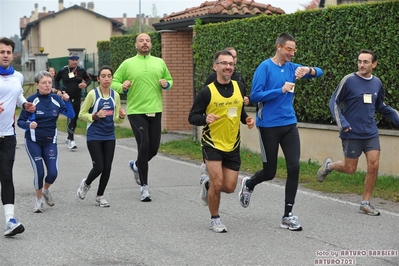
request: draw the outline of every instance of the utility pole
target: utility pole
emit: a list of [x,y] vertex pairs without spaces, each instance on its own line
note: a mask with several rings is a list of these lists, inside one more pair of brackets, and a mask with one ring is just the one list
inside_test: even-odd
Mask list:
[[142,21],[141,6],[141,0],[139,0],[139,33],[143,32],[142,31]]

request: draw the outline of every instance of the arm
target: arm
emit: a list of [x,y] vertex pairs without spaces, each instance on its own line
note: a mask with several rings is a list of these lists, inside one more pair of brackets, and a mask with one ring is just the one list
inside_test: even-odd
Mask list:
[[17,121],[17,124],[21,129],[28,130],[30,129],[30,125],[31,121],[29,121],[29,118],[31,114],[24,110],[22,110],[19,117]]
[[190,111],[188,118],[189,123],[193,125],[200,126],[206,125],[207,124],[206,120],[206,116],[205,112],[208,105],[210,101],[210,97],[211,97],[209,88],[208,87],[204,87],[198,92],[197,96],[194,101],[193,105]]
[[91,113],[88,113],[92,105],[93,107],[94,101],[94,90],[91,90],[87,95],[82,104],[80,111],[78,115],[79,119],[84,120],[82,121],[88,122],[90,123],[94,121],[93,117]]
[[377,97],[376,104],[376,111],[383,115],[385,117],[389,120],[396,126],[398,127],[399,125],[399,112],[388,105],[385,104],[384,100],[385,96],[384,95],[384,91],[382,85],[381,86],[381,87]]
[[122,85],[125,80],[124,74],[125,70],[125,66],[126,64],[124,61],[117,69],[114,74],[113,77],[112,83],[111,84],[111,88],[115,90],[116,92],[120,93],[124,93],[124,91],[122,87]]
[[162,79],[166,80],[167,84],[167,86],[163,86],[162,84],[162,88],[165,90],[170,90],[173,85],[173,78],[172,78],[168,69],[165,63],[164,64],[164,72],[162,78]]
[[91,84],[92,80],[90,76],[88,75],[87,71],[83,69],[83,78],[86,84],[86,88],[87,87]]
[[268,68],[265,62],[262,62],[257,68],[255,71],[252,83],[252,87],[251,91],[250,96],[251,101],[256,103],[259,102],[265,102],[278,97],[282,95],[283,91],[282,87],[276,88],[271,88],[267,87],[268,82],[267,78],[268,74]]
[[114,114],[114,119],[115,123],[121,124],[124,120],[125,116],[121,117],[120,118],[120,114],[119,111],[121,107],[120,100],[120,95],[116,92],[114,92],[116,105],[115,107]]
[[75,117],[75,113],[72,103],[68,100],[69,101],[64,101],[65,105],[65,108],[63,108],[60,110],[60,114],[61,113],[67,117],[71,119]]
[[350,129],[350,125],[342,114],[340,105],[341,103],[345,98],[345,94],[346,90],[344,81],[342,79],[341,81],[334,92],[330,100],[329,105],[331,113],[333,116],[338,126],[341,130],[346,130]]
[[58,90],[61,90],[60,82],[62,78],[63,69],[59,71],[58,70],[56,77],[54,79],[54,88]]

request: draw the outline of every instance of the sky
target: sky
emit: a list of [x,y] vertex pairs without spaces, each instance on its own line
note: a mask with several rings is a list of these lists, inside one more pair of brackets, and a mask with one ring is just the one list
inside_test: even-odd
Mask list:
[[[87,1],[81,0],[77,1],[71,0],[64,0],[64,7],[67,8],[74,5],[79,5],[85,1],[86,6],[88,2],[94,2],[94,12],[110,18],[117,17],[123,17],[124,12],[129,17],[136,17],[139,12],[141,3],[141,12],[149,16],[153,16],[153,7],[155,4],[156,10],[156,14],[161,17],[165,14],[169,15],[173,12],[177,12],[182,11],[188,8],[199,6],[208,0],[140,0],[91,0]],[[54,11],[58,12],[58,0],[0,0],[0,37],[10,37],[16,35],[20,36],[19,19],[25,16],[30,17],[32,11],[34,11],[35,3],[38,3],[38,11],[42,12],[45,6],[47,11]],[[292,13],[298,10],[303,10],[302,4],[307,5],[311,0],[256,0],[257,3],[270,4],[273,6],[282,8],[287,13]]]

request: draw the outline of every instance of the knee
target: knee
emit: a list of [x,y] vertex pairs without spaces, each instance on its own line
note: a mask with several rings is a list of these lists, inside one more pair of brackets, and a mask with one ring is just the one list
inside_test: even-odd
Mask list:
[[236,187],[236,184],[232,185],[234,184],[227,184],[224,188],[223,192],[228,193],[226,194],[230,194],[234,192]]

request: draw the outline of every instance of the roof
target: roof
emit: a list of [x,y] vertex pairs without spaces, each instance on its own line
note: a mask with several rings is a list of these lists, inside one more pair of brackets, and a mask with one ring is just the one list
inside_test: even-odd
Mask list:
[[[31,28],[42,21],[50,17],[53,17],[64,12],[67,12],[73,9],[76,10],[80,9],[91,14],[93,14],[97,17],[99,17],[103,18],[112,22],[113,27],[119,28],[121,31],[125,32],[125,30],[121,28],[124,24],[120,22],[97,13],[78,5],[74,5],[70,7],[62,9],[61,11],[57,12],[40,13],[39,18],[39,19],[29,22],[21,33],[21,41],[22,41],[27,37],[30,32]],[[30,18],[21,18],[20,21],[21,29],[24,24],[24,19],[30,20],[28,19]]]
[[194,19],[200,18],[204,24],[208,23],[226,21],[254,16],[263,14],[267,15],[280,14],[285,14],[285,11],[278,7],[275,7],[268,4],[259,3],[252,0],[218,0],[216,1],[207,1],[196,7],[188,8],[182,11],[173,13],[160,19],[160,22],[153,25],[156,30],[173,30],[186,28],[194,24]]
[[208,15],[222,14],[225,15],[255,15],[264,14],[268,15],[277,14],[285,14],[284,10],[277,7],[274,7],[269,4],[258,3],[254,1],[250,0],[219,0],[217,1],[207,1],[203,3],[198,7],[187,8],[183,11],[178,12],[174,12],[167,16],[161,19],[160,22],[165,21],[178,20],[178,19]]

